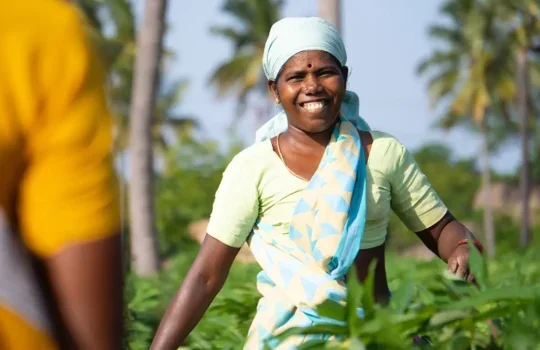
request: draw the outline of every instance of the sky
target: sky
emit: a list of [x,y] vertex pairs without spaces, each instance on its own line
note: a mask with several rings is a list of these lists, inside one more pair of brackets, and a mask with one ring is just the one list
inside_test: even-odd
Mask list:
[[[442,20],[437,12],[442,0],[342,0],[342,17],[343,35],[348,54],[348,65],[351,70],[349,89],[354,91],[360,96],[360,115],[366,119],[373,129],[390,133],[401,141],[407,148],[414,150],[428,142],[442,142],[448,145],[457,157],[468,157],[477,154],[480,148],[478,136],[462,130],[443,132],[433,127],[438,115],[430,108],[425,79],[416,76],[415,69],[420,60],[430,54],[436,44],[427,38],[427,29],[430,24]],[[218,140],[222,146],[227,144],[226,130],[235,117],[235,97],[218,99],[216,91],[208,82],[213,69],[233,55],[232,45],[224,39],[213,35],[210,31],[212,25],[235,23],[233,19],[221,12],[222,0],[208,0],[190,1],[170,0],[168,11],[169,32],[166,38],[166,45],[177,52],[177,59],[169,66],[168,76],[189,79],[189,87],[178,109],[182,113],[196,116],[201,123],[203,137]],[[519,162],[517,142],[492,156],[492,166],[501,173],[515,170]],[[283,16],[317,16],[317,0],[287,0],[284,9]],[[243,118],[241,122],[240,135],[247,145],[253,142],[255,126],[250,124],[250,118]],[[136,0],[137,12],[141,11],[142,1]]]

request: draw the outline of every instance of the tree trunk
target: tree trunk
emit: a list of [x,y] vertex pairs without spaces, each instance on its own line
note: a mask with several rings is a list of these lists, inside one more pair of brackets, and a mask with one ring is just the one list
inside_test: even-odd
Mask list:
[[147,0],[144,15],[144,21],[137,40],[137,53],[135,62],[130,115],[131,126],[130,131],[131,162],[130,169],[130,235],[132,266],[137,275],[148,276],[157,271],[159,265],[154,222],[154,190],[153,185],[154,175],[151,132],[157,92],[159,84],[159,67],[161,58],[167,0]]
[[526,248],[530,242],[531,238],[530,221],[530,164],[529,160],[530,150],[530,134],[528,122],[529,118],[528,101],[529,94],[528,83],[527,48],[524,47],[517,52],[517,84],[518,90],[517,101],[517,105],[520,121],[521,147],[520,191],[522,215],[520,237],[520,248]]
[[341,19],[341,0],[319,0],[319,16],[327,20],[333,24],[336,28],[340,34],[342,34]]
[[492,189],[491,182],[490,154],[489,149],[489,142],[486,121],[484,120],[481,125],[482,145],[482,150],[481,154],[483,162],[482,181],[482,187],[484,190],[484,212],[483,216],[487,255],[491,257],[495,256],[496,252],[495,233],[491,194]]

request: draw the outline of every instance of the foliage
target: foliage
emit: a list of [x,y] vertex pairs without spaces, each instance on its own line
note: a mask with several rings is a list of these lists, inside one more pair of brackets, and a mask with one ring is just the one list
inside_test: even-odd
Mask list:
[[195,221],[208,218],[212,209],[215,193],[221,181],[222,174],[229,162],[241,149],[241,145],[235,142],[231,143],[227,152],[220,152],[215,141],[198,141],[192,138],[190,132],[186,130],[183,134],[179,134],[177,144],[166,152],[165,159],[166,164],[165,171],[159,174],[156,185],[156,224],[158,233],[159,249],[162,256],[167,256],[182,249],[184,244],[189,244],[193,241],[188,235],[187,229],[189,224]]
[[[254,316],[259,296],[255,286],[255,277],[260,270],[257,265],[235,262],[232,267],[227,282],[200,323],[190,335],[188,342],[190,349],[238,349],[244,341],[251,321]],[[127,315],[127,337],[126,344],[129,349],[148,349],[159,322],[165,310],[180,284],[185,277],[198,249],[192,244],[184,246],[185,250],[174,256],[165,263],[165,267],[158,276],[147,278],[142,278],[130,273],[127,278],[126,289],[126,296],[128,308]]]
[[[347,303],[343,305],[325,302],[317,309],[321,315],[332,318],[342,323],[290,329],[277,336],[280,341],[290,336],[312,334],[337,336],[337,340],[315,341],[305,344],[301,349],[319,349],[323,348],[342,349],[401,349],[422,348],[420,344],[413,343],[413,337],[419,334],[423,336],[421,343],[428,343],[438,349],[500,349],[504,348],[533,349],[540,343],[540,266],[533,262],[540,257],[537,251],[530,251],[527,257],[528,265],[521,265],[522,259],[516,259],[510,271],[498,264],[488,270],[487,262],[471,244],[470,266],[476,278],[476,286],[426,266],[420,270],[426,274],[422,283],[405,279],[401,280],[389,306],[377,305],[373,298],[373,273],[363,286],[355,279],[355,271],[350,272]],[[357,307],[363,307],[364,317],[357,317]]]
[[[450,208],[455,216],[461,218],[467,218],[473,210],[472,204],[475,195],[480,186],[480,179],[479,172],[476,168],[474,159],[465,159],[455,160],[450,149],[446,146],[439,144],[426,144],[414,153],[415,160],[432,185],[446,205]],[[445,177],[440,175],[445,173]]]
[[[324,345],[340,348],[361,349],[360,343],[368,348],[401,349],[415,348],[411,338],[418,333],[424,336],[438,349],[469,349],[474,345],[478,349],[486,349],[489,343],[492,349],[502,348],[531,349],[539,342],[540,330],[540,250],[535,246],[527,251],[502,255],[498,260],[485,261],[476,256],[471,259],[478,281],[479,288],[469,285],[444,273],[445,265],[442,261],[423,262],[392,254],[387,257],[388,276],[393,296],[390,306],[385,307],[373,303],[368,282],[363,286],[354,281],[350,286],[351,298],[358,301],[353,305],[363,305],[367,317],[349,322],[338,330],[345,335],[355,335],[346,339]],[[241,349],[260,296],[255,288],[256,275],[259,270],[257,265],[234,262],[228,281],[206,314],[188,339],[186,346],[190,349]],[[187,272],[196,254],[196,249],[192,246],[172,258],[159,276],[152,278],[141,278],[131,275],[127,278],[126,296],[128,303],[128,333],[127,342],[130,349],[147,349],[165,309]],[[322,309],[322,312],[345,314],[351,305]],[[486,321],[492,318],[498,333],[496,341],[492,336],[490,327]],[[324,327],[313,331],[330,332]]]
[[[133,2],[128,0],[78,0],[77,3],[83,11],[94,29],[94,34],[98,37],[97,41],[104,55],[109,71],[109,96],[115,116],[116,146],[117,150],[122,151],[126,149],[128,145],[129,110],[131,101],[133,70],[136,48],[136,38],[137,32]],[[193,116],[179,115],[176,111],[188,83],[185,79],[172,79],[166,77],[159,88],[152,128],[152,134],[154,141],[154,151],[158,157],[165,157],[166,150],[174,145],[177,140],[178,134],[192,129],[196,124]],[[169,61],[175,58],[174,52],[165,49],[161,66],[163,72]]]
[[212,75],[211,82],[216,86],[220,96],[233,92],[238,96],[238,115],[242,115],[245,109],[249,93],[256,92],[261,96],[267,96],[267,82],[263,72],[261,64],[266,40],[272,24],[279,19],[283,1],[279,0],[226,0],[222,10],[237,21],[233,26],[215,26],[211,29],[214,34],[224,37],[232,43],[234,54],[229,60],[219,65]]
[[187,228],[191,222],[209,217],[215,193],[221,180],[221,175],[227,165],[229,156],[218,154],[216,144],[212,142],[198,142],[187,136],[181,138],[177,148],[171,149],[167,154],[167,161],[176,166],[170,166],[168,171],[158,178],[157,185],[156,209],[158,238],[161,255],[167,255],[180,249],[183,244],[189,243]]

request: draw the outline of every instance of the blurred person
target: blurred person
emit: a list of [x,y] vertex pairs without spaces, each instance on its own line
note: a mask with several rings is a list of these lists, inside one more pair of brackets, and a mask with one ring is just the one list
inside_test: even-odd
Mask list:
[[123,315],[119,201],[111,151],[112,139],[112,120],[108,110],[104,90],[105,74],[101,59],[89,39],[89,27],[77,7],[66,0],[24,0],[4,3],[0,15],[0,317],[0,349],[120,349],[122,345],[122,323]]
[[[291,327],[315,325],[334,322],[316,313],[316,306],[328,299],[343,303],[346,299],[347,274],[352,265],[356,266],[358,280],[365,281],[370,263],[376,259],[374,292],[377,302],[387,303],[390,297],[385,268],[385,246],[390,210],[394,211],[411,231],[415,232],[430,249],[447,263],[450,271],[465,279],[472,280],[468,265],[470,240],[481,250],[481,245],[463,225],[456,220],[431,186],[407,149],[394,137],[386,133],[372,130],[358,114],[358,95],[346,89],[349,70],[346,65],[347,56],[342,39],[330,23],[320,18],[284,18],[273,25],[266,43],[263,59],[263,66],[269,88],[282,111],[257,132],[257,142],[235,156],[226,169],[216,195],[205,239],[189,272],[169,306],[156,334],[152,349],[176,349],[195,327],[223,285],[240,247],[247,242],[262,270],[257,279],[258,289],[262,295],[244,349],[262,349],[266,341],[271,348],[277,348],[271,337]],[[296,336],[287,339],[279,348],[294,348],[319,336]]]

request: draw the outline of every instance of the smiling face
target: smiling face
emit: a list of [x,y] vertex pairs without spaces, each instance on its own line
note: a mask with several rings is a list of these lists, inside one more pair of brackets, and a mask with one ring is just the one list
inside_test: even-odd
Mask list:
[[342,101],[344,96],[348,71],[346,67],[341,67],[335,58],[329,53],[322,51],[305,51],[297,54],[288,60],[280,72],[276,81],[270,81],[269,86],[276,100],[282,104],[288,118],[289,125],[308,133],[316,133],[324,131],[332,127],[339,116]]

